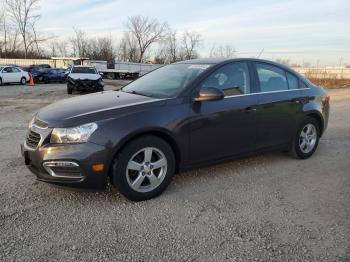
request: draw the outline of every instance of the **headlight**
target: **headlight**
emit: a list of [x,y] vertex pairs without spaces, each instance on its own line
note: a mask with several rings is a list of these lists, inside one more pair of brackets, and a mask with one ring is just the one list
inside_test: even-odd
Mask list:
[[35,118],[35,115],[30,121],[28,125],[29,129],[31,128],[34,122]]
[[93,133],[97,128],[98,127],[96,123],[89,123],[77,127],[69,128],[54,128],[51,135],[50,143],[81,143],[86,142]]

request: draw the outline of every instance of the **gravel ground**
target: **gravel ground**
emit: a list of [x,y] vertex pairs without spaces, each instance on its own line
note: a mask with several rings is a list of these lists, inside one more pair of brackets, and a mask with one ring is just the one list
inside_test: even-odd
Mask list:
[[[191,171],[175,176],[171,184],[164,194],[153,200],[137,203],[129,202],[110,186],[105,192],[86,192],[69,190],[37,181],[24,165],[20,153],[19,146],[25,135],[27,124],[34,113],[44,105],[66,97],[65,85],[51,84],[33,87],[9,86],[0,87],[0,261],[96,261],[124,260],[131,261],[338,261],[350,261],[350,104],[350,89],[331,90],[331,115],[328,129],[320,142],[318,150],[312,158],[304,161],[294,159],[283,153],[268,154]],[[106,89],[114,88],[109,81]],[[113,82],[117,86],[126,82]]]

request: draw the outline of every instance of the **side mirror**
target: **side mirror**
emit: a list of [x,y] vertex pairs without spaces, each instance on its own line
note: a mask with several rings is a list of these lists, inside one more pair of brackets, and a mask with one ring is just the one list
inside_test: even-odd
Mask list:
[[104,74],[103,72],[99,72],[99,73],[102,77]]
[[196,97],[194,99],[195,102],[214,101],[221,100],[224,98],[224,94],[223,91],[217,88],[213,87],[204,87],[199,91],[199,95]]

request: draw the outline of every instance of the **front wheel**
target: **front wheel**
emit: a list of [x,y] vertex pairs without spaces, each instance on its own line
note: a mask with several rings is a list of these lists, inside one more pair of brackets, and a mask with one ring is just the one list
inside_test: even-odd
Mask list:
[[123,150],[119,153],[114,162],[113,167],[113,173],[112,182],[123,195],[130,200],[135,201],[143,201],[157,196],[163,192],[170,182],[175,170],[175,159],[174,154],[169,144],[162,139],[154,136],[143,136],[127,144]]
[[28,82],[27,81],[25,77],[22,77],[20,83],[22,84],[20,85],[24,85]]
[[72,94],[73,92],[73,91],[72,87],[68,84],[67,85],[67,94]]
[[305,159],[311,157],[317,148],[320,136],[320,128],[318,123],[315,119],[311,117],[307,117],[301,124],[293,140],[292,147],[291,151],[294,156],[301,159]]

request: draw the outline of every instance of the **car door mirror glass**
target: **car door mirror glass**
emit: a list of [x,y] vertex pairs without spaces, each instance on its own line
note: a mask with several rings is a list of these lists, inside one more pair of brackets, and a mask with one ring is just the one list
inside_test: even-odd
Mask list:
[[215,87],[203,87],[199,92],[199,94],[194,99],[195,102],[214,101],[221,100],[224,98],[224,94],[223,91]]

